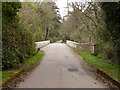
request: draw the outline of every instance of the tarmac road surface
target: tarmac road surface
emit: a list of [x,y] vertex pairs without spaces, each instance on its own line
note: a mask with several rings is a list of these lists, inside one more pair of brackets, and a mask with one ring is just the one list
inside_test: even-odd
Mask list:
[[24,81],[19,84],[19,88],[106,88],[102,83],[102,82],[96,80],[94,75],[88,70],[83,68],[82,66],[83,66],[81,62],[82,62],[82,59],[78,58],[72,50],[66,44],[58,43],[53,43],[48,45],[41,49],[45,52],[45,55],[40,65],[28,76],[27,77]]

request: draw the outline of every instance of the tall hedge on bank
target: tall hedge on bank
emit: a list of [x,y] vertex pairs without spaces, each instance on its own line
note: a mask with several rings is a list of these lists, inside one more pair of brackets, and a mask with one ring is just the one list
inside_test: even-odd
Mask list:
[[[104,12],[105,16],[104,18],[105,24],[106,29],[103,31],[102,32],[102,40],[105,42],[110,43],[109,47],[111,44],[112,48],[112,50],[110,50],[111,48],[108,47],[107,52],[108,50],[110,51],[106,53],[110,56],[108,57],[116,57],[114,58],[113,58],[115,62],[119,63],[120,65],[120,20],[119,22],[120,18],[120,2],[103,2],[105,3],[101,3],[101,7]],[[104,51],[105,53],[105,50]]]
[[3,70],[6,69],[12,68],[18,66],[18,64],[23,63],[25,59],[31,57],[33,54],[34,56],[35,51],[34,36],[34,35],[25,28],[19,21],[20,18],[18,14],[17,16],[17,13],[21,7],[21,3],[19,2],[3,2],[2,5],[2,19],[3,17],[2,24],[2,66]]

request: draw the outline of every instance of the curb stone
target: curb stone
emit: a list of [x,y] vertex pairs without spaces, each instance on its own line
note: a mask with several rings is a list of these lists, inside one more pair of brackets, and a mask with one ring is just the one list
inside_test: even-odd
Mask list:
[[7,78],[3,79],[2,84],[0,84],[0,86],[4,86],[8,84],[11,80],[15,79],[15,77],[21,74],[24,70],[24,68],[21,68],[9,76]]
[[119,88],[120,88],[120,82],[112,77],[111,75],[106,72],[102,69],[101,68],[97,68],[97,73],[104,77],[106,79],[107,79]]

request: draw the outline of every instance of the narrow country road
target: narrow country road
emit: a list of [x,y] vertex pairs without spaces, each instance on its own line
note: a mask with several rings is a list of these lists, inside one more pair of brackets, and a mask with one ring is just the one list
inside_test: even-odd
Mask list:
[[45,55],[40,65],[28,76],[27,77],[23,83],[22,81],[19,85],[19,88],[105,88],[105,87],[101,82],[96,80],[94,76],[95,75],[89,74],[91,73],[90,71],[83,68],[81,63],[80,62],[80,58],[76,57],[76,56],[73,52],[66,44],[58,43],[53,43],[55,44],[50,44],[43,48],[42,49],[45,53]]

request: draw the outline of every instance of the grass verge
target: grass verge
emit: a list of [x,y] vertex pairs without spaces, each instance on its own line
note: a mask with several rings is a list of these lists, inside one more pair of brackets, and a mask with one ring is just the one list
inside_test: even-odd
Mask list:
[[9,76],[17,70],[8,70],[6,71],[1,71],[0,74],[0,79],[1,81],[7,77]]
[[100,68],[104,70],[108,73],[114,78],[119,81],[120,81],[120,65],[114,64],[112,61],[103,59],[97,56],[95,56],[88,52],[81,51],[71,47],[78,55],[81,55],[84,60],[91,66],[96,69],[96,68]]
[[[44,52],[39,51],[36,55],[27,60],[25,60],[25,64],[24,62],[23,67],[25,70],[31,68],[38,63],[43,56],[44,56]],[[1,71],[0,74],[0,81],[2,81],[3,79],[3,81],[8,77],[9,77],[14,73],[18,71],[16,70],[8,70],[4,71]]]
[[44,52],[40,52],[40,50],[36,55],[31,58],[27,60],[25,60],[24,68],[27,69],[32,67],[38,63],[40,59],[44,56]]

